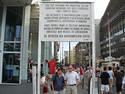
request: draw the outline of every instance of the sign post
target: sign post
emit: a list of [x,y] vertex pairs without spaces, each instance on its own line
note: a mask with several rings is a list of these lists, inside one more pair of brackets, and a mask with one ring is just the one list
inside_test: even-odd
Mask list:
[[91,13],[92,8],[91,3],[71,2],[59,2],[61,3],[54,2],[56,3],[51,2],[47,2],[47,3],[44,2],[40,4],[40,21],[39,25],[40,29],[40,32],[42,32],[40,36],[40,40],[43,41],[76,41],[87,42],[91,42],[92,40],[92,11]]
[[91,94],[97,94],[95,91],[95,81],[96,77],[95,74],[96,64],[95,66],[96,62],[96,47],[95,43],[96,45],[95,40],[96,42],[95,38],[96,34],[95,36],[95,29],[94,16],[94,3],[92,3],[92,12],[91,10],[92,14],[92,66],[93,70],[92,75],[92,90]]
[[[95,77],[95,72],[94,74],[95,66],[95,35],[94,18],[93,3],[91,2],[44,2],[39,4],[40,9],[39,22],[39,30],[38,53],[38,81],[37,90],[37,94],[40,94],[40,74],[41,56],[41,41],[65,41],[69,42],[71,41],[88,42],[92,42],[93,45],[92,46],[93,50],[92,48],[93,55],[92,53],[93,65],[92,63],[93,69],[93,80]],[[95,87],[93,83],[93,88]],[[94,94],[94,90],[93,93]]]

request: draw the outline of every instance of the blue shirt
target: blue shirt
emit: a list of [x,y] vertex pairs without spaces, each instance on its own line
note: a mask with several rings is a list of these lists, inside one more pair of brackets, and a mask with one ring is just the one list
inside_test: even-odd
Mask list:
[[59,77],[57,74],[52,77],[52,78],[54,89],[55,91],[59,91],[63,90],[64,86],[64,77],[63,76]]

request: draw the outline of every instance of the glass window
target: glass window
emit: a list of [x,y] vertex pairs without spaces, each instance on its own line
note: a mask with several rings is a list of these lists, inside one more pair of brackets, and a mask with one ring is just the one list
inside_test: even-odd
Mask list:
[[4,53],[3,58],[3,77],[2,82],[5,83],[19,83],[20,71],[20,54],[16,53]]
[[19,83],[20,79],[19,80],[20,76],[20,64],[21,60],[20,62],[21,50],[20,51],[21,47],[21,34],[22,22],[23,18],[22,20],[23,12],[23,7],[14,7],[10,6],[12,7],[7,7],[6,23],[4,37],[4,47],[3,51],[4,49],[3,58],[3,67],[2,82],[5,83]]
[[6,27],[4,40],[7,41],[20,41],[21,39],[21,35],[22,21],[22,11],[23,13],[22,9],[23,11],[22,7],[8,7],[7,10],[6,23]]
[[4,43],[4,51],[20,51],[21,47],[21,44],[19,43]]

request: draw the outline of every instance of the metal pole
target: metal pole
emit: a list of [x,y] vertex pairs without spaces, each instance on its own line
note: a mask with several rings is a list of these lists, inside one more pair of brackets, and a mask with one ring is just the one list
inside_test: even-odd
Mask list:
[[89,67],[91,64],[91,44],[90,46],[91,42],[89,42]]
[[[39,27],[38,40],[38,61],[37,74],[37,92],[36,90],[37,94],[40,94],[40,79],[41,65],[41,35],[42,31],[41,33],[42,27]],[[43,23],[42,22],[41,16],[39,19],[39,24]],[[40,17],[42,14],[40,10],[40,12]],[[41,9],[40,5],[40,1],[39,4],[39,6]]]
[[[84,61],[83,57],[85,57],[83,55],[84,51],[80,51],[82,52],[82,60],[81,64],[83,64],[83,59]],[[85,65],[85,62],[84,63]]]
[[[61,51],[61,46],[60,49],[60,64],[61,62],[61,54],[62,56]],[[61,45],[61,42],[60,43]]]
[[63,41],[62,43],[62,65],[63,63]]
[[108,30],[109,42],[109,61],[111,64],[111,39],[110,28],[110,24],[109,15],[109,11],[108,13]]
[[96,93],[95,90],[95,77],[96,79],[95,75],[95,71],[96,57],[96,51],[95,38],[95,28],[94,15],[94,3],[90,3],[92,4],[92,9],[91,7],[92,11],[92,70],[93,68],[92,77],[92,93],[95,94]]
[[[41,42],[39,38],[38,47],[38,66],[37,75],[38,73],[37,78],[37,94],[40,94],[40,78],[41,66]],[[39,33],[39,35],[40,35],[40,34]],[[39,37],[40,39],[40,36]]]
[[69,41],[69,62],[67,63],[70,63],[70,49],[71,51],[70,46],[71,46]]
[[56,58],[55,57],[54,48],[55,42],[51,42],[52,44],[52,57]]

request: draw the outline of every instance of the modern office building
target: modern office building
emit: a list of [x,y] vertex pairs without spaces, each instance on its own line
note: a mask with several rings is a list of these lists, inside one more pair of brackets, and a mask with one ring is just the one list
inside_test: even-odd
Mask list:
[[75,48],[73,47],[70,51],[70,57],[68,58],[71,58],[67,60],[71,60],[68,62],[71,64],[75,64],[76,63],[75,60],[76,62],[75,57],[76,52],[75,54]]
[[[0,0],[0,85],[0,94],[8,94],[8,92],[12,94],[22,94],[27,92],[29,94],[28,92],[32,93],[32,89],[31,85],[27,87],[28,88],[26,91],[25,87],[27,86],[28,74],[28,59],[30,58],[35,62],[37,63],[38,45],[38,41],[39,15],[39,9],[38,5],[31,5],[32,0]],[[42,56],[41,63],[44,62],[45,59],[49,59],[48,60],[52,58],[52,43],[50,42],[42,42]],[[47,66],[43,64],[44,68],[45,68],[43,72],[46,73],[48,73]],[[16,86],[12,86],[15,85],[16,83]],[[24,87],[23,85],[24,83]],[[4,85],[4,89],[3,87]],[[14,91],[15,89],[15,93]]]
[[64,51],[64,64],[68,64],[69,63],[69,59],[68,61],[69,57],[68,59],[69,55],[69,51]]
[[30,29],[30,17],[31,5],[30,7],[31,0],[2,0],[0,3],[1,3],[0,10],[0,47],[0,83],[21,83],[21,81],[26,81],[27,79],[27,70],[28,52],[29,35]]
[[64,60],[65,64],[76,64],[76,61],[75,58],[76,60],[75,55],[76,55],[75,51],[76,53],[75,48],[74,48],[69,51],[64,51]]
[[[90,63],[91,65],[92,59],[92,43],[86,43],[80,42],[76,45],[75,49],[76,53],[75,59],[76,57],[76,63],[89,65]],[[100,20],[99,19],[95,19],[95,32],[96,36],[95,39],[96,37],[95,41],[96,45],[95,43],[96,48],[95,46],[96,50],[95,48],[96,52],[96,56],[97,58],[100,57],[100,40],[98,39],[100,39],[99,35],[100,25]]]
[[[88,65],[89,63],[88,59],[90,59],[86,57],[89,57],[89,48],[88,44],[90,43],[86,43],[80,42],[75,46],[75,54],[76,52],[75,56],[76,60],[75,58],[76,61],[75,62],[80,65],[83,64],[81,65],[85,64],[83,65]],[[91,57],[90,56],[90,58],[91,58]]]
[[120,57],[125,55],[125,1],[123,0],[110,0],[110,1],[106,10],[101,20],[100,27],[100,42],[101,52],[101,56],[104,58],[110,56],[117,58],[121,58]]

